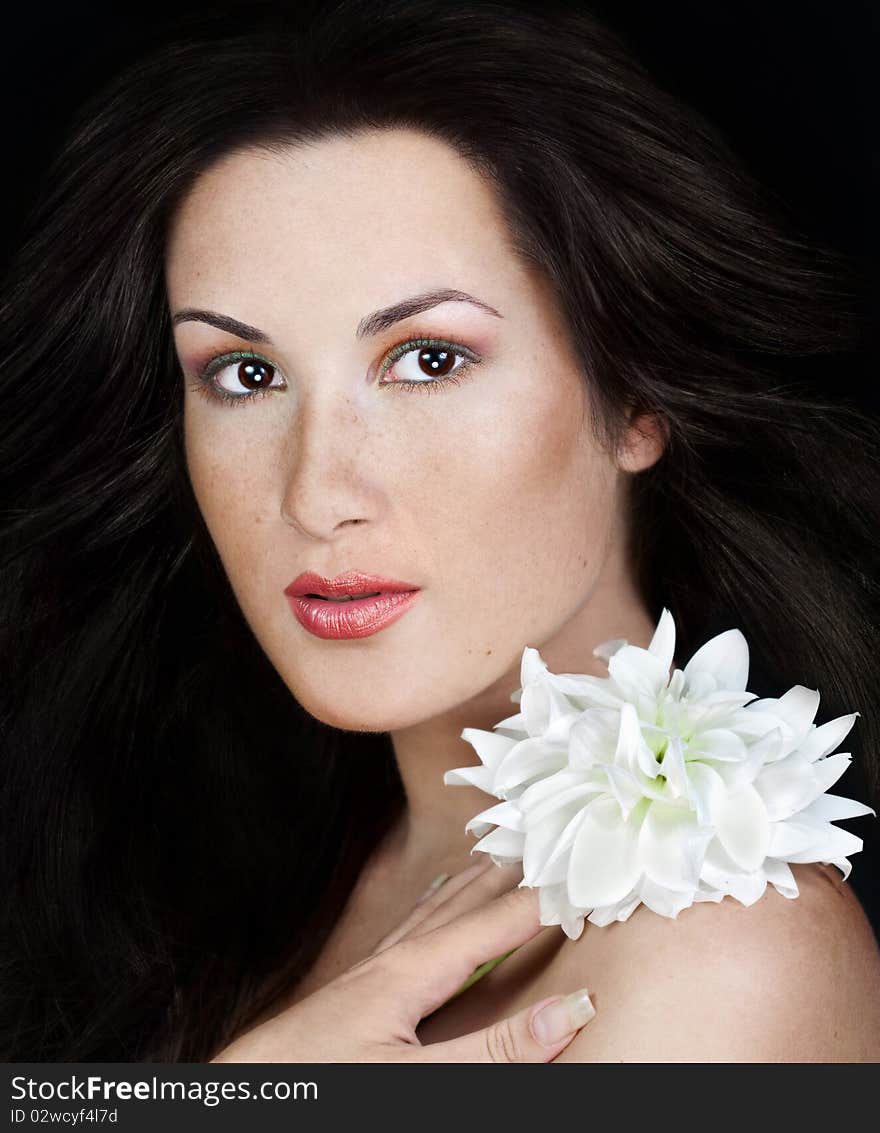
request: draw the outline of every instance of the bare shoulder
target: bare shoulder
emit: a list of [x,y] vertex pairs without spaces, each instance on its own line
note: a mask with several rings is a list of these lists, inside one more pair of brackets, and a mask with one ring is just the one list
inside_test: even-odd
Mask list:
[[747,908],[729,896],[719,903],[698,903],[671,920],[641,907],[627,921],[600,928],[588,924],[580,941],[566,942],[553,959],[551,981],[564,987],[588,986],[598,1015],[554,1061],[561,1062],[628,1061],[829,1061],[880,1061],[880,950],[872,928],[855,893],[835,867],[812,864],[792,867],[801,895],[788,900],[770,886],[762,898]]

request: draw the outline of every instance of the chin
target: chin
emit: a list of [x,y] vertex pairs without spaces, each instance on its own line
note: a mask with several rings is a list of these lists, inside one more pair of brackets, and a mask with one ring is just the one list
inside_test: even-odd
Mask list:
[[390,700],[377,702],[376,698],[361,703],[359,698],[353,698],[343,693],[338,700],[331,702],[322,697],[316,697],[294,692],[294,696],[305,711],[323,723],[343,731],[371,733],[385,733],[415,725],[435,715],[435,710],[425,705],[420,707],[411,703],[395,703]]

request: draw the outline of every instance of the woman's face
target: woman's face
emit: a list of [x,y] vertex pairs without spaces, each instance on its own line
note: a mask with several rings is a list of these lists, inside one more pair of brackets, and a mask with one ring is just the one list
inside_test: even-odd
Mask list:
[[[247,325],[236,332],[193,317],[176,322],[175,339],[186,386],[184,419],[187,462],[194,492],[240,605],[257,639],[295,697],[311,714],[342,729],[384,731],[409,726],[454,708],[503,680],[505,700],[517,681],[523,646],[541,647],[582,611],[610,570],[620,571],[626,474],[592,439],[586,384],[550,290],[511,250],[507,230],[491,188],[450,147],[423,134],[403,129],[328,139],[273,155],[252,150],[229,155],[203,174],[179,209],[168,240],[166,274],[170,311],[210,312]],[[338,604],[314,597],[305,603],[322,625],[341,618],[343,637],[318,636],[300,622],[284,589],[306,570],[330,579],[347,571],[375,575],[419,588],[403,613],[374,632],[354,637]],[[211,366],[208,379],[228,400],[197,391],[198,373],[209,361],[232,354]]]

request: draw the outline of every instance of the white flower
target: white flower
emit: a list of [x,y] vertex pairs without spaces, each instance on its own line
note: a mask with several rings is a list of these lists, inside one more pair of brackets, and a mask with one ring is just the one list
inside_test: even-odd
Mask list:
[[520,712],[497,723],[492,732],[466,727],[460,735],[475,748],[482,764],[448,771],[443,780],[447,785],[473,785],[502,801],[472,818],[465,829],[481,837],[472,850],[488,853],[497,865],[523,860],[523,886],[538,887],[541,924],[559,924],[572,940],[582,935],[584,916],[597,925],[626,920],[640,903],[672,919],[696,901],[719,901],[729,894],[747,906],[761,898],[768,882],[789,899],[799,895],[789,863],[823,862],[837,865],[846,880],[852,868],[846,856],[862,849],[862,840],[830,823],[875,812],[860,802],[825,793],[850,765],[850,753],[830,754],[850,731],[858,711],[815,726],[820,693],[798,684],[777,699],[760,699],[746,690],[749,661],[747,641],[737,628],[718,634],[697,650],[683,670],[673,669],[676,625],[665,608],[647,650],[617,638],[592,650],[608,663],[609,677],[551,673],[536,649],[525,647],[521,663],[521,689],[511,695]]

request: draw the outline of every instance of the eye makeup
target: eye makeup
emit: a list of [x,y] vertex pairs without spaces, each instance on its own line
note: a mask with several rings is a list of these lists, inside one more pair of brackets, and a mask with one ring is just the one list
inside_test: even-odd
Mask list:
[[468,347],[449,341],[428,337],[418,337],[409,339],[392,348],[386,355],[379,369],[379,378],[391,370],[396,362],[410,353],[426,351],[446,352],[462,358],[463,362],[452,372],[432,378],[428,375],[418,379],[404,379],[398,378],[391,381],[378,381],[379,386],[398,386],[408,389],[425,387],[425,392],[433,392],[446,385],[458,385],[471,367],[481,361],[481,357]]
[[215,375],[224,369],[237,363],[251,361],[261,363],[277,373],[279,368],[268,358],[252,350],[237,350],[211,356],[208,360],[197,367],[196,378],[191,388],[225,404],[249,402],[273,392],[286,389],[286,385],[277,386],[273,385],[248,391],[243,394],[234,394],[220,386],[213,380]]
[[[481,356],[471,348],[460,343],[427,335],[416,335],[399,342],[388,351],[375,369],[378,388],[399,387],[409,390],[417,388],[429,393],[460,384],[473,367],[482,361]],[[273,393],[286,390],[288,385],[274,385],[275,374],[280,373],[280,368],[266,356],[256,351],[239,349],[209,356],[206,360],[195,364],[195,378],[190,384],[191,389],[222,405],[238,404],[242,406]],[[444,375],[433,377],[427,375],[423,378],[382,380],[383,376],[392,371],[396,362],[411,353],[428,350],[446,352],[462,359],[455,369]],[[262,363],[273,371],[273,384],[241,393],[231,393],[215,381],[216,375],[228,367],[246,361]]]

